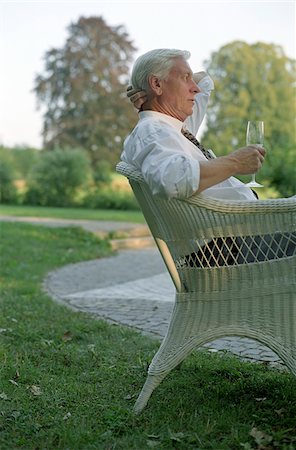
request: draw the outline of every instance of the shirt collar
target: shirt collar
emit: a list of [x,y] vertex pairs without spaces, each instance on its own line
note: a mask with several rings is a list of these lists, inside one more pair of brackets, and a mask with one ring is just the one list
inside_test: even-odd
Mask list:
[[140,120],[151,117],[165,122],[177,129],[179,132],[184,127],[184,123],[181,121],[171,116],[155,111],[148,110],[146,111],[141,111],[139,112]]

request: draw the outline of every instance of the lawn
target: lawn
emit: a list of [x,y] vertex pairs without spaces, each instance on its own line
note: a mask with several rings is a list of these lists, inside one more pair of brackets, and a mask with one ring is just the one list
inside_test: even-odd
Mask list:
[[108,209],[104,210],[98,209],[76,208],[43,207],[39,206],[9,205],[2,204],[0,207],[0,215],[5,215],[21,217],[21,216],[28,217],[36,217],[51,218],[68,219],[91,220],[121,221],[139,223],[145,223],[143,215],[140,211],[135,211],[113,210]]
[[204,351],[197,351],[187,359],[180,369],[172,372],[154,392],[142,415],[132,415],[132,407],[145,379],[147,366],[160,343],[122,326],[110,325],[87,314],[73,311],[53,301],[42,291],[42,281],[49,271],[68,264],[100,257],[111,257],[111,250],[107,242],[77,228],[49,228],[17,223],[1,223],[1,260],[0,373],[0,450],[59,450],[129,450],[164,449],[227,450],[251,449],[266,450],[292,450],[296,448],[296,380],[291,374],[273,369],[266,365],[244,363],[226,353],[214,354]]

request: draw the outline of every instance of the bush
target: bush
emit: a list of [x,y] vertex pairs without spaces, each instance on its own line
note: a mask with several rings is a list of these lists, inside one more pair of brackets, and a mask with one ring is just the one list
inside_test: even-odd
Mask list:
[[102,185],[111,184],[112,178],[112,174],[110,162],[103,160],[96,164],[95,168],[93,170],[93,177],[95,184],[100,186]]
[[58,206],[62,207],[74,205],[76,196],[79,188],[83,187],[90,179],[91,170],[89,160],[85,151],[77,149],[69,150],[54,149],[56,150],[46,151],[41,153],[39,161],[33,169],[31,179],[28,184],[28,190],[25,197],[25,203],[36,205],[49,206]]
[[0,147],[0,156],[9,157],[14,167],[15,175],[17,179],[25,179],[28,175],[32,168],[38,161],[41,151],[37,149],[32,148],[23,146],[19,146],[17,147],[8,148],[4,147]]
[[295,148],[289,150],[269,152],[272,154],[267,154],[267,158],[269,158],[269,163],[267,166],[267,180],[269,181],[270,185],[275,187],[279,192],[281,197],[288,197],[292,196],[296,194],[295,184],[296,176],[296,171]]
[[109,188],[96,188],[84,197],[81,206],[84,207],[102,209],[130,210],[140,210],[137,200],[132,192],[128,192],[120,191]]
[[5,158],[1,158],[0,161],[0,203],[17,203],[18,198],[17,196],[17,192],[16,188],[14,184],[14,178],[15,180],[13,165],[9,160]]

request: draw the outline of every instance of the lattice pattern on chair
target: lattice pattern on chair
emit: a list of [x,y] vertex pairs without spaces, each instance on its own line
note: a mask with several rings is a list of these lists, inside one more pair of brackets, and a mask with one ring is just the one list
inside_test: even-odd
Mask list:
[[296,233],[289,233],[275,233],[268,235],[262,235],[238,237],[222,237],[214,238],[207,242],[200,243],[196,241],[196,251],[175,260],[177,269],[188,268],[206,268],[226,266],[230,266],[275,260],[288,257],[295,255],[296,249]]

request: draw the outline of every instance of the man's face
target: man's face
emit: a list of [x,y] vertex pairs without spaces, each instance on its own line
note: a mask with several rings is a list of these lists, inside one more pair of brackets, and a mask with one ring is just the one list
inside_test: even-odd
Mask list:
[[161,81],[162,93],[158,98],[158,102],[161,110],[159,111],[183,121],[192,114],[195,95],[200,91],[193,79],[193,74],[191,69],[187,62],[182,58],[176,58],[176,62],[171,70],[167,79]]

